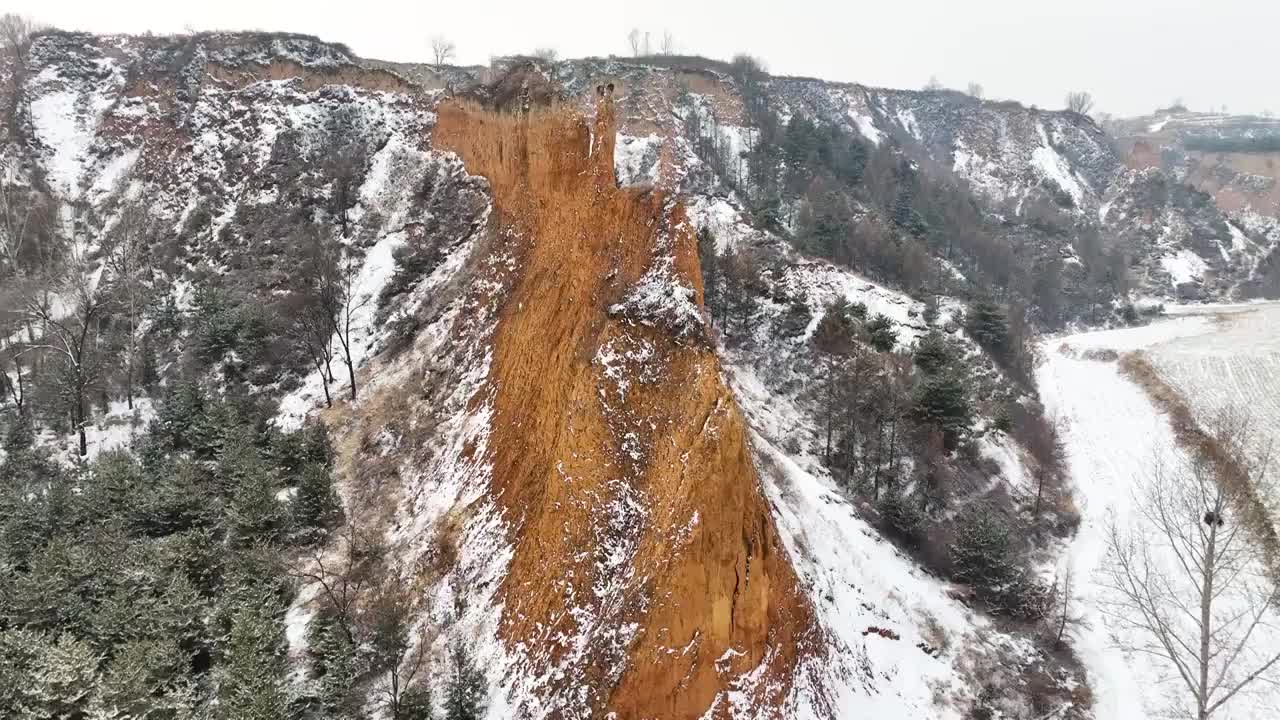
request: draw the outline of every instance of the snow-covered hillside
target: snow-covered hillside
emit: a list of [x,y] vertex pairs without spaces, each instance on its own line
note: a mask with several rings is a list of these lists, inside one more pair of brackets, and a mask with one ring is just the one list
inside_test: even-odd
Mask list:
[[[534,316],[523,297],[511,303],[521,244],[533,241],[513,226],[500,226],[493,187],[457,155],[432,146],[442,122],[445,74],[359,60],[344,49],[299,36],[212,34],[181,39],[40,35],[23,89],[27,113],[1,155],[24,184],[46,184],[78,238],[104,236],[120,224],[127,203],[145,203],[156,223],[157,306],[146,328],[158,338],[161,312],[210,308],[220,322],[217,291],[243,298],[265,316],[279,316],[299,268],[285,249],[307,231],[343,245],[352,259],[346,332],[328,345],[348,345],[358,394],[341,371],[328,381],[283,334],[261,339],[269,371],[246,377],[236,352],[202,353],[194,333],[165,338],[166,379],[195,377],[224,392],[232,384],[279,408],[275,423],[299,428],[307,418],[322,418],[334,430],[347,506],[380,529],[414,592],[419,626],[446,628],[427,638],[439,677],[451,643],[473,647],[492,685],[489,717],[587,717],[587,696],[608,690],[632,667],[627,654],[653,606],[675,597],[643,594],[664,578],[630,574],[647,520],[671,509],[643,505],[644,496],[610,474],[602,491],[539,516],[553,539],[563,541],[571,529],[594,541],[549,582],[548,586],[507,588],[513,566],[549,573],[548,544],[520,551],[526,509],[492,491],[495,452],[529,454],[528,439],[543,422],[505,423],[497,417],[498,383],[492,377],[499,319]],[[1280,423],[1280,409],[1266,387],[1278,371],[1274,346],[1247,345],[1279,320],[1272,308],[1222,328],[1201,315],[1147,328],[1057,339],[1044,345],[1040,399],[1065,421],[1075,496],[1085,521],[1067,549],[1045,531],[1030,550],[1040,581],[1070,562],[1082,578],[1078,597],[1089,622],[1074,631],[1089,686],[1074,659],[1049,651],[1033,627],[981,612],[972,589],[951,586],[877,525],[878,509],[837,477],[816,449],[821,434],[814,396],[821,389],[813,339],[831,306],[843,303],[885,320],[895,335],[876,358],[911,376],[912,350],[926,335],[942,336],[978,384],[953,505],[932,512],[950,523],[971,501],[997,498],[1016,520],[1027,504],[1037,460],[996,423],[999,409],[1036,404],[1036,390],[1014,379],[962,329],[965,300],[992,290],[969,286],[963,272],[940,252],[919,259],[934,283],[967,291],[911,294],[847,265],[806,257],[788,235],[788,219],[770,225],[755,215],[740,190],[743,161],[759,132],[748,126],[737,81],[723,70],[685,71],[604,60],[565,61],[552,75],[570,94],[592,97],[599,78],[617,82],[622,114],[613,167],[626,202],[652,186],[670,193],[664,219],[680,198],[688,223],[663,230],[663,242],[710,228],[720,250],[759,253],[749,329],[732,343],[718,336],[694,300],[693,282],[675,279],[675,250],[660,247],[661,262],[608,312],[621,317],[638,288],[642,300],[676,301],[695,344],[682,334],[670,354],[695,356],[715,379],[716,408],[693,441],[713,448],[721,422],[742,431],[745,472],[716,478],[734,493],[758,476],[762,523],[725,537],[745,558],[761,551],[750,533],[780,540],[769,561],[794,572],[799,616],[813,615],[791,678],[768,674],[787,659],[760,658],[755,669],[738,669],[747,651],[730,647],[711,665],[717,690],[706,718],[961,718],[980,707],[1005,717],[1054,717],[1034,708],[1048,696],[1056,714],[1105,720],[1151,717],[1174,697],[1160,666],[1114,649],[1114,624],[1099,612],[1102,527],[1113,514],[1138,524],[1127,496],[1149,457],[1182,457],[1159,410],[1114,365],[1089,350],[1146,348],[1175,384],[1192,387],[1229,377],[1203,397],[1247,400]],[[1047,254],[1073,268],[1083,283],[1105,283],[1101,269],[1085,272],[1074,232],[1130,249],[1136,291],[1159,298],[1228,296],[1253,275],[1273,230],[1263,219],[1229,221],[1207,200],[1157,172],[1124,168],[1103,132],[1086,117],[989,102],[950,92],[893,91],[790,77],[767,80],[781,119],[799,114],[853,133],[871,146],[900,149],[903,168],[932,164],[957,190],[958,203],[1001,230],[1010,263]],[[662,385],[653,344],[630,353],[586,353],[621,395]],[[125,444],[151,415],[151,400],[129,414],[115,404],[89,428],[92,454]],[[305,587],[287,617],[294,662],[302,663],[317,592]],[[546,607],[521,608],[525,596],[548,594],[553,580],[566,611],[520,636],[512,628]],[[697,153],[685,125],[714,120],[723,168]],[[696,514],[652,555],[676,555],[707,519]],[[513,380],[538,387],[549,378],[521,375],[532,364],[519,347],[504,359]],[[554,466],[558,483],[573,483],[588,454],[566,454]],[[923,482],[922,463],[889,461],[905,486]],[[592,277],[612,281],[624,261],[600,252]],[[605,579],[575,597],[573,569],[585,568]],[[556,527],[575,510],[593,511],[581,528]],[[663,662],[702,646],[660,647]],[[778,708],[760,711],[759,698],[785,694]],[[867,386],[888,382],[888,372],[856,378]],[[730,617],[743,610],[734,576]],[[448,70],[449,83],[468,80],[470,70]],[[858,213],[869,214],[870,201],[854,192]],[[578,308],[541,307],[552,318]],[[696,272],[690,253],[679,272]]]
[[[1128,165],[1112,139],[1086,115],[1024,107],[1017,103],[980,100],[954,91],[901,91],[799,78],[770,78],[766,84],[780,123],[797,114],[836,127],[874,147],[894,146],[917,163],[928,164],[931,175],[959,183],[1019,257],[1060,257],[1071,272],[1092,273],[1093,279],[1076,282],[1095,283],[1115,270],[1083,267],[1085,248],[1095,244],[1124,258],[1134,292],[1166,299],[1208,301],[1270,292],[1267,258],[1280,241],[1280,233],[1242,207],[1215,205],[1213,198],[1183,185],[1185,174]],[[657,179],[657,136],[690,136],[688,118],[697,114],[699,133],[711,126],[734,174],[739,175],[759,133],[748,125],[740,83],[727,66],[693,66],[672,79],[670,69],[617,61],[582,60],[564,64],[556,70],[569,88],[584,94],[604,80],[619,82],[627,156],[623,175]],[[723,195],[724,185],[705,172],[689,174],[685,182],[703,192]]]

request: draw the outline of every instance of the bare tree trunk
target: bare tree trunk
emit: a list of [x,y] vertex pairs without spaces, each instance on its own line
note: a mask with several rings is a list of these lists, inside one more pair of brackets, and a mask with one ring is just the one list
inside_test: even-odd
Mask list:
[[883,416],[877,415],[876,441],[874,475],[874,481],[875,495],[878,497],[880,485],[881,471],[883,460],[884,428],[884,423]]
[[131,412],[134,408],[133,375],[132,359],[126,361],[125,374],[125,383],[127,407]]
[[16,389],[14,398],[19,414],[25,416],[26,412],[25,397],[26,392],[20,358],[15,355],[13,362],[15,367],[16,385]]
[[830,467],[836,404],[834,389],[835,382],[834,362],[828,358],[827,367],[827,395],[823,400],[825,407],[825,439],[824,462]]
[[891,477],[896,477],[897,473],[897,465],[898,457],[896,445],[896,437],[897,421],[896,412],[890,418],[890,433],[888,449],[889,451],[889,469]]
[[[1209,678],[1211,658],[1211,640],[1213,636],[1213,625],[1212,608],[1214,597],[1214,578],[1216,562],[1203,562],[1200,607],[1199,687],[1197,695],[1199,720],[1205,720],[1209,717],[1208,704],[1210,687]],[[1206,523],[1208,537],[1205,558],[1214,558],[1217,539],[1218,527],[1216,523]]]
[[78,432],[79,446],[79,455],[83,457],[87,456],[87,442],[84,401],[83,392],[78,390],[74,415]]

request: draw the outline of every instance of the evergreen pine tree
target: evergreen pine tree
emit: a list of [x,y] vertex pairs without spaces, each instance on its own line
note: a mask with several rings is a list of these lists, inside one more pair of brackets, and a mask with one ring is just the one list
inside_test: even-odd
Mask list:
[[327,428],[321,422],[310,422],[300,431],[301,437],[301,459],[304,463],[319,464],[329,469],[333,466],[335,452]]
[[26,414],[15,414],[6,427],[2,447],[6,456],[11,457],[19,453],[29,451],[34,447],[35,435],[30,419]]
[[298,531],[306,535],[311,535],[306,531],[329,529],[341,521],[342,513],[341,503],[334,488],[331,471],[323,465],[310,462],[301,473],[296,492],[293,497],[292,504],[294,524]]
[[928,375],[917,385],[914,395],[913,414],[918,421],[924,424],[936,426],[943,433],[945,449],[953,450],[958,443],[959,437],[970,425],[971,409],[966,386],[957,372],[953,371]]
[[813,334],[812,341],[815,347],[822,352],[835,355],[846,355],[853,350],[853,328],[849,313],[849,303],[842,297],[838,297],[828,305]]
[[142,337],[139,360],[140,361],[138,382],[140,386],[150,393],[161,383],[157,366],[157,353],[152,342],[150,333],[146,333]]
[[487,683],[483,674],[479,671],[466,647],[459,642],[453,645],[450,654],[450,665],[444,705],[445,713],[445,720],[481,720],[486,709]]
[[87,487],[84,492],[90,510],[98,517],[115,516],[127,516],[130,511],[130,504],[144,499],[145,495],[140,486],[142,475],[141,468],[130,453],[120,450],[107,451],[99,456],[90,469]]
[[160,639],[130,640],[114,650],[113,656],[106,666],[94,700],[96,717],[169,720],[189,702],[189,698],[169,696],[184,685],[184,673],[189,662],[174,643]]
[[357,682],[366,669],[363,655],[332,616],[321,615],[313,620],[308,632],[313,676],[316,680],[317,698],[325,712],[324,717],[342,717],[363,699],[352,692]]
[[897,332],[894,328],[892,320],[883,314],[877,314],[863,326],[868,336],[868,343],[879,352],[891,352],[897,341]]
[[49,647],[53,642],[52,638],[31,630],[10,628],[0,631],[0,708],[5,708],[6,717],[37,717],[37,699],[35,695],[36,685],[34,676],[41,649]]
[[191,447],[192,428],[203,412],[205,403],[202,393],[194,383],[180,383],[171,387],[156,406],[156,416],[153,420],[149,429],[149,443],[160,451],[181,451]]
[[978,587],[997,590],[1017,576],[1017,568],[1012,559],[1012,548],[1007,521],[988,509],[976,509],[967,513],[960,521],[955,540],[951,547],[951,558],[955,568],[955,577],[960,581],[970,583]]
[[226,509],[226,521],[229,538],[233,544],[244,545],[262,542],[276,542],[286,525],[287,514],[285,506],[277,498],[277,487],[270,469],[261,457],[253,441],[253,435],[247,431],[237,430],[229,434],[218,454],[218,480],[230,495]]
[[704,226],[697,231],[697,245],[703,281],[704,295],[704,304],[713,322],[722,321],[724,309],[723,304],[723,275],[721,265],[721,256],[717,248],[715,237],[710,229]]
[[277,491],[268,473],[264,472],[245,473],[238,480],[227,503],[226,518],[229,539],[234,545],[247,546],[259,543],[272,543],[278,540],[287,523],[287,509],[277,497]]
[[53,643],[42,648],[35,660],[32,676],[31,700],[33,704],[33,717],[50,718],[85,718],[89,713],[93,690],[98,684],[98,668],[101,658],[86,641],[78,639],[70,634],[63,634]]
[[398,720],[433,720],[431,697],[429,689],[423,686],[415,686],[405,691],[400,702]]
[[172,462],[166,462],[155,469],[144,470],[146,490],[133,499],[129,523],[134,532],[154,537],[159,537],[203,527],[214,527],[223,503],[206,467],[200,463],[184,458]]
[[1001,353],[1006,349],[1008,340],[1008,321],[1004,309],[994,301],[988,300],[980,300],[975,302],[970,306],[966,319],[966,330],[980,345],[992,352]]
[[936,373],[948,368],[952,360],[952,352],[944,336],[936,330],[930,332],[920,339],[913,354],[913,358],[917,366],[926,373]]
[[227,641],[218,691],[218,716],[223,720],[278,720],[287,717],[288,702],[285,683],[284,629],[275,612],[275,604],[269,596],[242,600],[232,609],[230,635]]

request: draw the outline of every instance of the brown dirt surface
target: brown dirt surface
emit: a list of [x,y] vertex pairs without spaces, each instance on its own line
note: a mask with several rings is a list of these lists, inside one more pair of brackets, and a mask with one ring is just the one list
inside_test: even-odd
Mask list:
[[[644,273],[669,252],[673,276],[703,300],[695,239],[678,201],[661,191],[622,190],[614,186],[613,149],[617,121],[612,99],[605,98],[591,120],[569,107],[534,108],[528,113],[498,113],[453,101],[440,106],[432,143],[459,154],[469,170],[490,180],[499,232],[514,246],[516,277],[499,313],[488,382],[495,392],[492,431],[493,494],[509,521],[513,554],[500,596],[504,604],[500,634],[509,647],[521,646],[534,675],[556,666],[546,683],[555,695],[575,698],[575,717],[697,719],[730,687],[745,690],[758,718],[778,717],[801,654],[817,650],[815,622],[775,527],[752,462],[743,418],[721,377],[717,357],[705,337],[686,337],[609,312]],[[713,717],[728,716],[727,703],[720,701]]]
[[275,59],[268,65],[243,68],[231,68],[215,63],[206,63],[205,70],[210,77],[228,87],[239,89],[254,83],[266,80],[273,81],[295,79],[301,79],[303,90],[310,92],[328,85],[343,85],[374,92],[388,92],[411,93],[416,90],[411,83],[388,71],[351,65],[334,68],[307,68],[289,60]]

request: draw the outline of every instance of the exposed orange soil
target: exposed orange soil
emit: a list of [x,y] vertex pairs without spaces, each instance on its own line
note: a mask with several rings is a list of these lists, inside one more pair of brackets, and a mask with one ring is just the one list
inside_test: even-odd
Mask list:
[[[679,204],[664,192],[617,189],[612,164],[616,122],[612,100],[605,99],[592,122],[569,108],[540,109],[524,115],[500,114],[454,103],[441,105],[432,143],[461,156],[469,170],[490,180],[499,230],[515,244],[516,278],[498,318],[489,381],[495,390],[492,432],[493,492],[511,523],[512,557],[503,589],[502,639],[547,666],[526,668],[535,675],[553,665],[567,670],[546,679],[555,694],[582,692],[574,716],[671,719],[700,717],[730,684],[765,664],[752,693],[757,717],[775,717],[815,624],[760,490],[740,412],[723,382],[710,343],[611,315],[610,310],[655,261],[661,247],[674,256],[673,275],[703,299],[695,242]],[[722,702],[714,716],[728,716]]]

